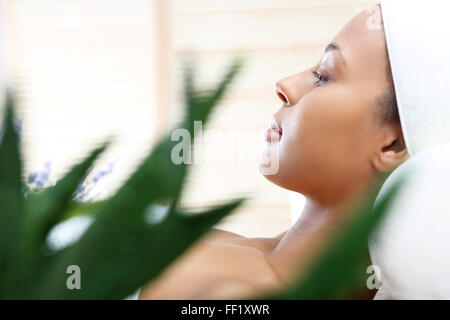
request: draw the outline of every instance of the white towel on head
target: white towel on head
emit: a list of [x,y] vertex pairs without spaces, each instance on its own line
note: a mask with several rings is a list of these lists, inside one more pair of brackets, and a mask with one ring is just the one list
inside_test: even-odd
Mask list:
[[450,78],[450,0],[381,0],[381,6],[388,53],[390,60],[402,128],[408,153],[412,156],[426,148],[443,142],[450,141]]

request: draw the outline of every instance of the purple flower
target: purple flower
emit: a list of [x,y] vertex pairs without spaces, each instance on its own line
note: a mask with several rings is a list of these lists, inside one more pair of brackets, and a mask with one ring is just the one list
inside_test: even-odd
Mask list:
[[[84,202],[89,201],[96,197],[99,193],[99,190],[94,190],[98,183],[107,176],[112,173],[114,166],[114,162],[109,162],[107,168],[97,171],[89,181],[87,177],[91,175],[87,174],[86,176],[79,185],[75,191],[74,200]],[[51,162],[45,162],[42,170],[38,171],[31,172],[27,177],[26,185],[25,190],[25,195],[32,193],[41,189],[45,187],[50,184],[49,178],[51,170]],[[50,185],[55,185],[57,180],[54,180]]]
[[48,162],[45,162],[42,170],[29,173],[27,177],[24,189],[24,195],[26,196],[45,187],[45,186],[49,181],[49,177],[51,170],[51,162],[46,161]]
[[108,165],[108,169],[106,170],[101,170],[96,173],[93,178],[93,181],[95,185],[98,181],[99,181],[104,177],[111,173],[113,169],[114,165],[111,161]]
[[40,188],[43,188],[46,183],[48,182],[49,176],[51,169],[51,163],[49,162],[45,162],[43,170],[41,171],[32,172],[28,175],[27,180],[28,183],[32,188],[34,184],[34,187]]
[[95,197],[94,189],[97,185],[103,178],[107,176],[113,171],[114,163],[110,162],[106,170],[100,170],[95,173],[90,181],[85,178],[80,184],[75,194],[75,199],[79,201],[89,201],[90,199]]

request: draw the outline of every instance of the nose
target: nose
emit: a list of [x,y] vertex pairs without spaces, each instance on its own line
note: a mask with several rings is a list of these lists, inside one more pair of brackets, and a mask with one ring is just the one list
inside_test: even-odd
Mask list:
[[276,87],[276,91],[277,95],[280,99],[286,106],[290,106],[291,105],[289,100],[287,96],[283,91],[279,85],[277,83]]
[[289,76],[280,80],[276,82],[276,93],[285,106],[291,106],[297,104],[304,95],[311,89],[311,85],[312,81],[309,81],[308,76],[308,70],[303,71],[303,72]]

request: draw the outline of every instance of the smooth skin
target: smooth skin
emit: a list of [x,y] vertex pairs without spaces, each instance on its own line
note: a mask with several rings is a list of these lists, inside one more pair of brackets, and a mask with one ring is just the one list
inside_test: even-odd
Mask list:
[[376,13],[381,8],[377,5],[356,15],[331,41],[334,45],[330,46],[318,63],[310,68],[276,82],[277,93],[284,104],[274,116],[282,131],[282,138],[269,141],[267,147],[279,146],[279,168],[278,173],[264,176],[270,181],[282,187],[306,195],[306,204],[300,219],[287,231],[274,238],[248,238],[232,233],[214,229],[165,270],[161,277],[145,286],[140,294],[140,299],[221,299],[250,298],[268,291],[286,288],[323,249],[327,242],[348,218],[348,213],[354,202],[372,186],[376,178],[384,177],[408,158],[400,123],[380,123],[379,111],[376,105],[378,97],[392,87],[392,78],[387,71],[389,64],[383,28],[370,27]]

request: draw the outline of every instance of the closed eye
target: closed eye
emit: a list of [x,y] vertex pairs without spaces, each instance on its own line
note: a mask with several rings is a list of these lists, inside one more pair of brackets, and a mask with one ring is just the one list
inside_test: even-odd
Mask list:
[[313,70],[312,72],[314,76],[318,79],[314,84],[315,86],[319,86],[323,84],[323,82],[324,82],[328,81],[328,79],[322,75],[319,71]]

